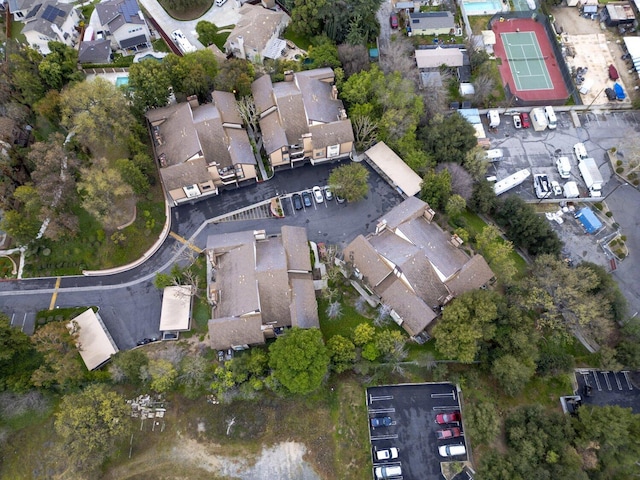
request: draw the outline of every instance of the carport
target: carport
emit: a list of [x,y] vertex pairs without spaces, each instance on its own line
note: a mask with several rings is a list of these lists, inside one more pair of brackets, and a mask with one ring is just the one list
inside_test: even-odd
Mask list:
[[422,178],[417,174],[397,155],[384,142],[380,142],[367,150],[364,154],[371,164],[373,168],[384,176],[390,184],[398,189],[405,195],[409,197],[416,195],[421,189]]
[[188,331],[190,328],[192,297],[192,286],[179,285],[181,286],[170,286],[165,288],[163,292],[162,308],[159,329],[162,333],[164,340],[169,339],[177,339],[180,331]]
[[72,320],[67,326],[72,334],[77,334],[77,346],[80,352],[82,358],[88,370],[94,370],[105,364],[112,356],[118,352],[118,348],[106,329],[99,315],[90,308]]

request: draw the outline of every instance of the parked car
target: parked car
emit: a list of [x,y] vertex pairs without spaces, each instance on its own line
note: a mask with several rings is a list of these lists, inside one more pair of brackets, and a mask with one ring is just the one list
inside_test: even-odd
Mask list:
[[322,190],[319,186],[315,186],[312,188],[312,192],[315,200],[317,204],[325,202],[324,201],[324,197],[322,191]]
[[440,456],[445,457],[449,457],[453,456],[464,455],[466,452],[465,446],[461,444],[457,445],[444,445],[439,447],[439,452]]
[[390,16],[390,25],[392,29],[397,29],[399,26],[399,22],[397,14],[393,13]]
[[327,201],[329,201],[333,200],[334,196],[329,186],[325,186],[324,189],[324,194]]
[[454,427],[449,429],[439,430],[435,433],[437,433],[437,438],[441,440],[445,439],[454,438],[461,436],[461,429],[457,427]]
[[136,343],[139,346],[148,344],[157,341],[157,338],[155,337],[151,337],[153,338],[144,338]]
[[447,413],[443,413],[436,415],[436,423],[441,424],[445,424],[449,423],[460,422],[461,418],[459,410]]
[[374,471],[376,480],[380,480],[396,478],[402,476],[402,471],[401,466],[383,466],[381,467],[377,467]]
[[305,207],[309,208],[312,207],[312,197],[310,192],[306,191],[305,191],[303,192],[302,193],[302,199]]
[[300,194],[296,194],[298,193],[292,195],[292,200],[295,210],[300,210],[303,208],[302,199],[300,195]]
[[225,360],[229,361],[230,360],[233,358],[233,351],[232,349],[228,349],[226,352],[225,356]]
[[336,194],[336,201],[339,203],[343,203],[347,200],[339,194]]
[[375,460],[380,461],[390,460],[398,458],[398,449],[395,447],[391,447],[387,449],[377,450],[375,452]]
[[382,416],[384,417],[374,417],[370,419],[371,425],[373,428],[380,427],[387,427],[391,425],[392,421],[391,417],[387,416]]
[[528,113],[523,112],[523,113],[520,114],[522,126],[522,128],[530,128],[530,118]]
[[551,187],[554,194],[554,195],[559,196],[563,194],[563,190],[558,181],[551,181]]
[[522,124],[521,117],[519,114],[515,114],[512,118],[513,118],[514,127],[517,129],[521,129],[522,128]]
[[220,350],[218,350],[217,353],[218,361],[222,363],[224,360],[224,351]]

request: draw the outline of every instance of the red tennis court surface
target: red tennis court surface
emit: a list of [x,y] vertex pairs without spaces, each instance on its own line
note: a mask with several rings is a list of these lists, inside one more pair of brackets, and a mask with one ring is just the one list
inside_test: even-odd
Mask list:
[[[494,48],[495,55],[502,60],[499,70],[504,86],[509,86],[509,91],[520,100],[527,102],[561,100],[565,100],[569,97],[569,93],[563,80],[562,75],[546,33],[542,24],[531,19],[518,19],[512,18],[494,22],[492,28],[496,35],[496,44]],[[545,65],[554,88],[541,90],[517,90],[508,61],[508,57],[500,34],[510,32],[533,32],[536,38],[543,56]]]

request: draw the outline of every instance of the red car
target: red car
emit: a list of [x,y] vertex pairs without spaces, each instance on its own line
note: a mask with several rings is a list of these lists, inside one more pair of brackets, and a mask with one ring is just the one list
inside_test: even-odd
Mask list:
[[441,440],[446,439],[453,438],[461,436],[461,432],[460,428],[456,427],[448,429],[442,430],[437,431],[437,438]]
[[437,414],[436,419],[436,423],[439,424],[445,424],[449,423],[460,422],[461,418],[460,413],[459,411],[453,411],[455,412]]
[[399,25],[398,17],[396,14],[392,13],[390,16],[390,24],[391,28],[396,29],[400,26]]
[[524,113],[524,112],[520,114],[521,120],[522,128],[530,128],[530,118],[528,113]]

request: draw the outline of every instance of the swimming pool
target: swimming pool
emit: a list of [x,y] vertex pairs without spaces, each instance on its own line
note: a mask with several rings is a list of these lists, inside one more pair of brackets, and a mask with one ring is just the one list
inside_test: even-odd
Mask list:
[[473,1],[465,0],[464,3],[464,8],[467,14],[472,16],[475,15],[490,15],[494,14],[498,12],[507,10],[509,6],[507,1],[505,4],[502,0],[491,0]]
[[117,77],[116,80],[116,84],[115,82],[116,87],[125,86],[127,86],[129,81],[128,76],[126,77]]

